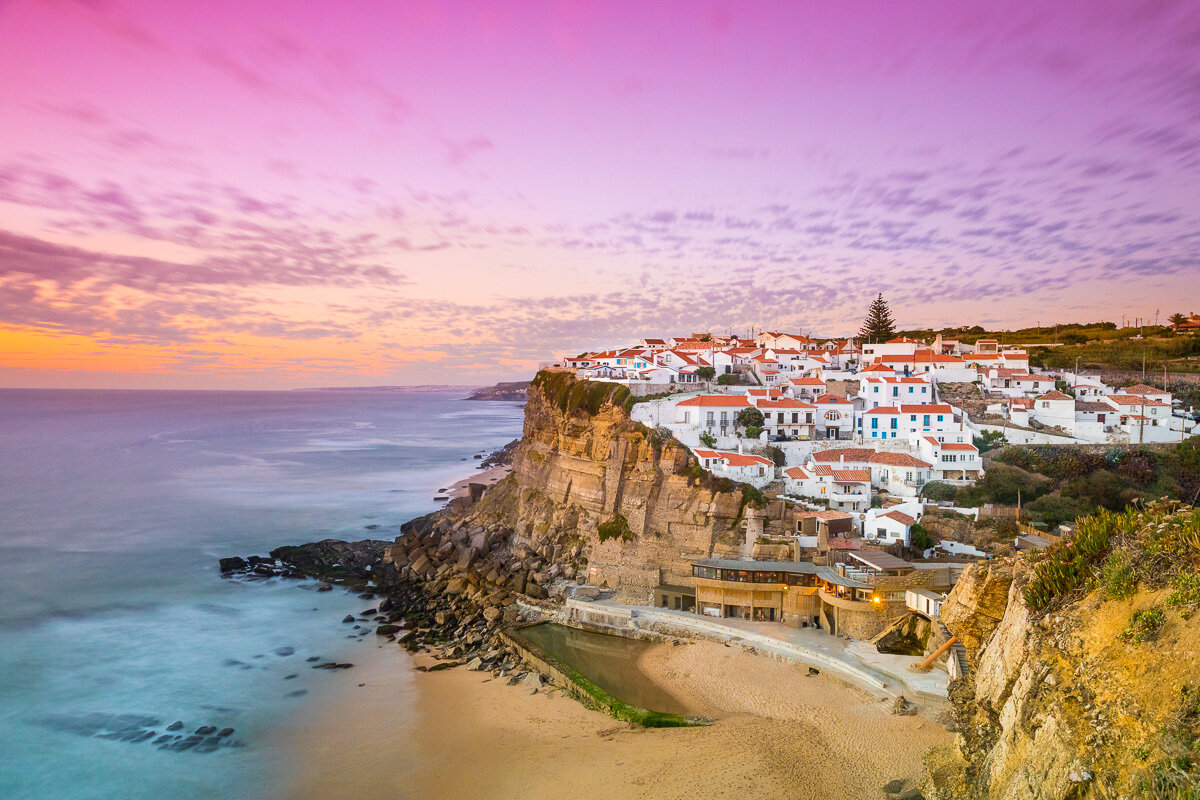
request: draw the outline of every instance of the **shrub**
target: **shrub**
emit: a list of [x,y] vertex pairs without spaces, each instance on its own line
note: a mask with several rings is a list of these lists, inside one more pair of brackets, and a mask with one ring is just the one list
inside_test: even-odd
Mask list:
[[771,459],[775,466],[782,467],[786,465],[786,454],[782,448],[774,445],[768,445],[765,449],[765,455]]
[[1177,574],[1172,582],[1174,589],[1165,602],[1169,608],[1182,608],[1181,616],[1185,619],[1190,619],[1196,607],[1200,605],[1200,576],[1191,570]]
[[1121,551],[1116,551],[1111,554],[1105,562],[1101,572],[1101,581],[1105,597],[1114,600],[1122,600],[1131,597],[1136,591],[1137,580],[1136,575],[1125,554]]
[[573,415],[582,412],[595,415],[608,403],[627,408],[631,406],[633,398],[627,387],[613,383],[579,380],[569,372],[539,371],[531,383],[531,388],[540,391],[549,403],[564,413]]
[[973,443],[979,451],[981,453],[1000,447],[1006,446],[1008,443],[1001,431],[984,431],[979,437],[973,437]]
[[946,483],[939,481],[932,481],[925,484],[921,492],[922,496],[935,502],[950,501],[954,500],[958,492],[958,488]]
[[718,385],[726,386],[731,385],[737,385],[741,383],[741,376],[736,373],[721,374],[717,379]]
[[716,445],[716,438],[709,432],[705,431],[700,434],[699,441],[707,448],[714,448]]
[[618,514],[607,522],[601,523],[598,527],[598,536],[601,543],[610,539],[620,538],[623,541],[628,541],[633,538],[633,534],[629,527],[626,519],[622,515]]
[[747,438],[756,439],[762,434],[763,428],[753,425],[746,427],[745,434]]
[[920,523],[914,523],[910,528],[910,545],[919,550],[924,551],[934,546],[934,542],[928,533]]
[[1080,587],[1092,574],[1093,566],[1106,551],[1112,536],[1118,531],[1133,531],[1140,521],[1136,511],[1130,510],[1120,515],[1105,511],[1079,520],[1075,533],[1069,540],[1057,543],[1045,551],[1043,560],[1035,566],[1033,577],[1022,594],[1027,605],[1034,610],[1042,610],[1056,598],[1065,596]]
[[1134,612],[1127,627],[1119,637],[1123,641],[1138,643],[1153,641],[1159,634],[1166,621],[1164,611],[1155,608]]
[[763,414],[758,408],[751,407],[740,410],[735,418],[735,423],[738,427],[747,428],[755,427],[761,430],[765,421]]

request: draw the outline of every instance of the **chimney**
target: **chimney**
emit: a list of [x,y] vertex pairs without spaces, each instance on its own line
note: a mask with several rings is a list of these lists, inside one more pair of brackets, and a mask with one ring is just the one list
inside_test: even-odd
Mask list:
[[739,438],[738,445],[738,454],[743,454],[743,444],[741,440]]
[[839,456],[839,461],[844,464],[845,458],[845,457],[844,453],[840,453]]

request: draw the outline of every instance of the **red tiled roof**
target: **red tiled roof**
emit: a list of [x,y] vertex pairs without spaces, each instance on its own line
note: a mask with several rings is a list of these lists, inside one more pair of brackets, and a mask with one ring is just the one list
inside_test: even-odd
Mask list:
[[1130,395],[1119,394],[1108,396],[1108,399],[1121,405],[1128,405],[1141,407],[1146,405],[1151,407],[1158,406],[1164,407],[1168,405],[1160,401],[1150,399],[1137,395]]
[[977,448],[973,444],[965,443],[940,443],[941,448],[945,450],[970,451],[977,452]]
[[839,463],[843,461],[854,462],[867,462],[876,451],[868,448],[834,448],[812,453],[811,458],[814,462]]
[[1037,397],[1036,400],[1069,401],[1074,399],[1069,396],[1064,394],[1056,390],[1051,390]]
[[1138,384],[1120,389],[1121,394],[1128,395],[1170,394],[1169,392],[1150,386],[1143,384]]
[[813,402],[820,405],[829,404],[850,404],[849,400],[827,393],[814,398]]
[[797,400],[788,398],[780,399],[761,399],[756,404],[757,408],[762,409],[816,409],[814,405]]
[[792,467],[784,470],[784,475],[789,478],[798,480],[802,480],[811,477],[807,471],[801,467]]
[[913,525],[916,521],[913,517],[898,511],[890,511],[877,516],[891,518],[907,526]]
[[920,414],[926,413],[935,414],[939,413],[946,414],[952,414],[953,410],[951,406],[947,404],[912,404],[908,405],[902,404],[899,412],[911,414],[915,413]]
[[751,405],[748,400],[744,395],[700,395],[678,402],[677,406],[722,406],[726,407],[737,406],[747,407]]
[[927,468],[933,465],[916,458],[906,453],[896,452],[879,452],[870,458],[870,462],[889,466],[910,467],[922,467]]
[[855,483],[868,482],[871,480],[870,471],[866,469],[855,469],[843,470],[833,469],[832,472],[833,477],[836,482],[851,482]]

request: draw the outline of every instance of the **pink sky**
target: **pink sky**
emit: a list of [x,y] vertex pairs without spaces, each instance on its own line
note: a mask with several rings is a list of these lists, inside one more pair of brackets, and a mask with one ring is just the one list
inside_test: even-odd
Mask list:
[[259,388],[360,384],[477,383],[527,376],[537,363],[580,350],[678,332],[774,327],[830,336],[855,332],[871,296],[883,291],[901,325],[1021,325],[1200,311],[1200,7],[1191,2],[926,3],[866,2],[701,3],[81,2],[0,2],[0,386]]

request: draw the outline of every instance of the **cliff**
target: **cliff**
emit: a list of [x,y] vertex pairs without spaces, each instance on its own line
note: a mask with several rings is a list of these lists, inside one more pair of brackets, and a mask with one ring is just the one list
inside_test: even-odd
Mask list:
[[500,401],[522,401],[526,399],[529,381],[520,381],[516,382],[500,382],[491,387],[477,389],[466,399],[471,400],[487,401],[491,400]]
[[1200,796],[1196,759],[1200,754],[1200,628],[1192,616],[1200,596],[1197,563],[1200,552],[1200,513],[1188,508],[1174,510],[1159,507],[1117,515],[1102,514],[1083,523],[1077,540],[1031,559],[1021,557],[971,565],[942,607],[941,620],[968,648],[969,674],[950,685],[957,734],[955,748],[933,751],[926,757],[925,795],[932,800],[945,798],[1054,800],[1121,797],[1190,798]]
[[689,559],[709,556],[716,550],[731,552],[742,539],[741,524],[744,507],[752,497],[737,484],[718,480],[689,462],[691,452],[674,440],[629,419],[627,391],[619,385],[578,381],[568,373],[540,373],[530,386],[522,439],[513,458],[513,473],[484,495],[462,518],[467,528],[497,527],[512,531],[515,547],[575,556],[562,564],[565,571],[596,585],[606,585],[645,601],[654,585],[690,576]]

